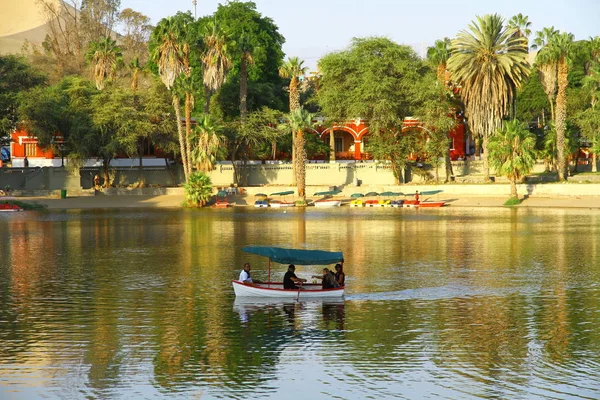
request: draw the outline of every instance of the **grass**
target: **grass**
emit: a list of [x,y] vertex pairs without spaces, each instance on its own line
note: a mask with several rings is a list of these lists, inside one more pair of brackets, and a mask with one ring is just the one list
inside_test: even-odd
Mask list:
[[511,197],[502,205],[507,206],[512,206],[519,205],[521,202],[522,201],[518,198]]

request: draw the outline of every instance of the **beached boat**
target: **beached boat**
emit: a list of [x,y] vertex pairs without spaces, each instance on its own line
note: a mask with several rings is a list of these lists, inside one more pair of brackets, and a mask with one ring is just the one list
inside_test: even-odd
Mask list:
[[342,192],[339,190],[329,191],[319,192],[315,193],[315,196],[324,196],[322,199],[316,200],[313,203],[315,207],[337,207],[341,206],[341,200],[332,198],[334,196]]
[[7,203],[0,203],[0,212],[15,212],[24,211],[24,209],[14,204],[12,204],[5,202]]
[[442,207],[447,203],[444,201],[433,201],[428,199],[424,200],[420,200],[420,197],[427,196],[435,195],[441,193],[443,190],[434,190],[432,191],[424,191],[419,193],[418,191],[414,194],[415,198],[409,200],[405,200],[403,206],[406,207],[432,208]]
[[271,194],[271,198],[273,196],[280,196],[280,199],[271,199],[269,202],[270,207],[274,208],[291,207],[295,206],[295,202],[290,202],[285,200],[285,196],[294,194],[294,191],[284,191],[282,192],[276,192]]
[[216,201],[214,205],[215,207],[220,208],[224,208],[232,206],[228,199],[228,194],[226,191],[222,190],[217,193],[216,197]]
[[361,193],[355,193],[351,195],[352,200],[350,202],[350,206],[353,207],[362,207],[364,206],[363,199],[361,199],[365,196]]
[[259,193],[255,195],[255,200],[254,207],[259,208],[265,208],[269,207],[269,202],[267,199],[267,195],[262,193]]
[[378,196],[380,195],[376,192],[367,192],[369,193],[365,194],[365,198],[369,198],[368,199],[364,201],[364,203],[365,207],[378,207],[380,206]]
[[233,288],[236,296],[243,297],[273,298],[292,299],[327,298],[341,298],[344,294],[344,287],[328,289],[322,289],[321,284],[307,283],[302,284],[300,289],[283,289],[283,282],[271,282],[271,262],[287,265],[287,264],[302,265],[328,265],[337,263],[343,261],[343,253],[317,250],[306,250],[261,246],[245,246],[242,251],[252,254],[263,256],[268,258],[269,262],[268,282],[260,284],[246,284],[237,280],[232,281]]

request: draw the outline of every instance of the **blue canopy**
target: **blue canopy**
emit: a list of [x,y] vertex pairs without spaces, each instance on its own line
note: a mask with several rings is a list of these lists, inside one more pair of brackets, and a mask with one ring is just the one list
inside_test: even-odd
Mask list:
[[423,196],[432,195],[438,194],[444,191],[442,190],[433,190],[431,191],[424,191],[418,193],[421,195],[425,195]]
[[343,261],[343,253],[318,250],[311,250],[289,249],[276,247],[258,246],[244,246],[241,251],[253,254],[268,257],[271,261],[283,264],[312,265],[323,265],[334,264]]
[[355,193],[350,196],[352,198],[360,198],[365,196],[361,193]]
[[294,191],[281,191],[283,192],[279,192],[271,193],[271,196],[275,196],[277,195],[281,196],[290,195],[294,194]]
[[336,195],[342,192],[340,191],[342,190],[332,190],[334,191],[329,191],[317,192],[313,195],[317,196],[329,196]]

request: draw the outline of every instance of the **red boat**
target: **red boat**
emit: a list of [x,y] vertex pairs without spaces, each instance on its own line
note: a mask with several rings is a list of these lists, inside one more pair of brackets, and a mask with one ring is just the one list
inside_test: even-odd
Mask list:
[[24,211],[24,209],[14,204],[11,204],[6,202],[0,204],[0,212],[13,212]]
[[419,193],[417,190],[414,196],[416,198],[409,200],[405,200],[403,204],[404,207],[418,207],[422,208],[423,207],[427,208],[442,207],[445,205],[446,201],[433,201],[427,200],[421,201],[419,196],[427,196],[441,193],[443,190],[436,190],[432,191],[426,191]]

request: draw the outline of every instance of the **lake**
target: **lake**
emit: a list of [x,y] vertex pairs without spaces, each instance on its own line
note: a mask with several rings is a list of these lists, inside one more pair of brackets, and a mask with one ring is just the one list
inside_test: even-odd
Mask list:
[[[402,209],[256,209],[239,207],[225,210],[109,210],[5,213],[0,215],[0,399],[84,398],[209,399],[380,399],[384,398],[499,399],[600,399],[600,210],[570,210],[482,208]],[[344,301],[256,302],[236,300],[231,285],[246,260],[252,263],[254,278],[267,279],[267,260],[240,252],[246,244],[344,251],[347,287]],[[321,266],[297,266],[296,275],[307,278],[320,272]],[[286,266],[273,265],[273,279],[282,279]]]

